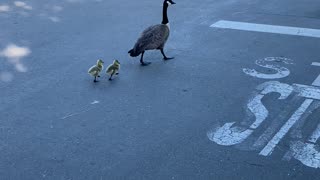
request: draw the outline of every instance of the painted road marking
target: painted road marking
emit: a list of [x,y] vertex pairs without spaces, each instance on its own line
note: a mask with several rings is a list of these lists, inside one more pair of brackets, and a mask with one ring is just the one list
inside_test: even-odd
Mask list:
[[280,95],[279,99],[285,99],[292,93],[293,89],[291,85],[281,83],[277,81],[273,81],[264,83],[257,87],[257,90],[260,90],[261,92],[256,94],[252,99],[251,97],[246,107],[251,111],[249,113],[247,110],[247,116],[242,124],[246,124],[250,123],[251,119],[250,120],[251,112],[255,117],[255,121],[251,124],[249,128],[247,129],[242,126],[233,126],[236,122],[227,123],[221,127],[207,133],[208,138],[218,144],[228,146],[235,145],[241,143],[249,137],[253,133],[255,129],[259,127],[268,116],[268,111],[261,101],[264,96],[270,93],[279,93]]
[[[320,86],[320,74],[316,79],[312,84],[312,85],[316,86]],[[320,66],[320,63],[318,62],[314,62],[310,65],[319,66]]]
[[305,85],[299,84],[293,84],[295,91],[299,93],[298,96],[302,97],[307,98],[318,100],[320,100],[320,89],[316,87],[312,86]]
[[265,147],[259,154],[262,155],[267,156],[271,154],[274,149],[274,148],[287,133],[293,125],[297,122],[313,101],[312,99],[306,99],[303,103],[298,109],[290,118],[281,128],[278,132],[269,142]]
[[[312,85],[316,86],[320,86],[320,75],[319,75],[316,80],[313,81]],[[316,62],[314,62],[310,65],[315,66],[320,66],[320,63]]]
[[[305,139],[301,135],[302,127],[306,118],[316,109],[320,107],[320,87],[316,87],[320,82],[320,74],[313,83],[312,85],[297,84],[295,83],[291,85],[277,81],[268,81],[257,86],[255,91],[249,99],[247,106],[247,116],[240,123],[236,121],[226,123],[222,126],[217,127],[217,126],[207,133],[208,138],[212,141],[220,145],[228,146],[237,145],[241,143],[244,144],[240,147],[249,150],[260,150],[259,155],[270,156],[276,147],[292,128],[297,129],[291,133],[291,137],[294,141],[290,140],[290,149],[283,158],[288,160],[292,157],[309,167],[316,168],[320,168],[320,152],[317,143],[320,137],[320,122],[314,131]],[[284,100],[294,93],[293,99],[291,99],[291,103],[300,98],[304,98],[304,101],[298,109],[288,119],[284,116],[277,116],[278,123],[273,129],[269,127],[259,139],[255,141],[254,145],[252,146],[253,139],[248,137],[268,118],[269,111],[264,105],[262,99],[270,93],[276,93],[280,94],[279,100]],[[288,64],[293,64],[285,62],[286,58],[279,58],[271,57],[258,60],[255,62],[258,66],[276,71],[274,74],[265,74],[252,69],[244,68],[243,72],[248,75],[256,78],[265,79],[277,79],[286,77],[290,74],[289,70],[276,64],[274,65],[269,63],[282,62]],[[311,64],[315,66],[320,66],[320,63],[316,62]],[[287,120],[283,125],[281,124],[282,120]],[[293,127],[296,123],[300,123],[297,127]],[[274,126],[276,122],[270,125]],[[288,112],[283,111],[286,115]],[[301,139],[296,140],[297,137]]]
[[276,71],[276,73],[272,74],[267,74],[261,73],[255,70],[256,69],[243,68],[243,72],[248,75],[259,78],[264,79],[278,79],[283,78],[289,76],[290,72],[290,70],[277,64],[266,64],[269,63],[274,63],[281,62],[287,64],[293,64],[291,59],[280,57],[267,57],[267,58],[255,60],[257,61],[255,62],[258,66],[262,67]]
[[94,105],[92,104],[96,104],[101,103],[99,101],[95,100],[94,101],[90,103],[90,104]]
[[317,128],[313,133],[311,136],[308,141],[312,143],[316,143],[317,139],[318,140],[320,136],[320,124],[318,124]]
[[318,62],[314,62],[310,65],[316,66],[320,66],[320,63]]
[[210,27],[215,28],[232,29],[236,30],[251,31],[269,33],[283,34],[287,35],[302,36],[320,38],[320,30],[318,29],[303,28],[299,27],[281,26],[263,24],[259,24],[243,22],[221,20],[211,25]]
[[320,86],[320,74],[316,79],[312,84],[312,85],[316,86]]
[[320,154],[316,145],[311,143],[304,143],[301,141],[297,141],[290,145],[290,150],[292,151],[294,158],[298,160],[303,164],[309,167],[316,168],[320,168]]
[[316,168],[320,168],[320,153],[317,145],[316,144],[316,143],[320,137],[320,124],[318,124],[317,128],[314,130],[312,134],[307,141],[308,142],[304,142],[300,140],[292,142],[291,141],[290,148],[290,153],[288,152],[289,155],[293,155],[294,158],[298,160],[305,165],[311,167]]

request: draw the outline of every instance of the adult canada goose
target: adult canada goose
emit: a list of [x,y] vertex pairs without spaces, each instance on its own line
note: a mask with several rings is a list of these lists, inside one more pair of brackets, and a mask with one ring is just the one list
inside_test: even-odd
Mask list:
[[113,63],[114,64],[109,65],[107,68],[106,73],[110,75],[110,76],[109,80],[111,81],[114,74],[118,75],[119,74],[120,66],[120,62],[118,60],[114,60]]
[[104,62],[100,59],[98,59],[96,65],[95,65],[90,68],[89,67],[88,73],[92,76],[94,76],[94,82],[99,82],[95,79],[98,77],[100,77],[100,75],[99,75],[103,68],[103,64]]
[[173,57],[170,57],[170,58],[166,56],[163,50],[170,33],[170,28],[167,13],[168,6],[172,4],[177,4],[171,0],[164,0],[163,5],[163,16],[162,23],[160,24],[154,25],[149,27],[143,31],[134,46],[133,49],[129,50],[129,52],[130,56],[135,57],[139,56],[141,53],[141,56],[140,61],[141,65],[145,66],[150,64],[150,62],[144,62],[143,60],[143,56],[146,50],[156,50],[154,49],[160,50],[165,60],[173,59]]

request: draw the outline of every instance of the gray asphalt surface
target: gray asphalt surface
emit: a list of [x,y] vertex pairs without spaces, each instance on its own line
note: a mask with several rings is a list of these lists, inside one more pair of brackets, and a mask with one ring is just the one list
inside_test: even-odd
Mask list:
[[[315,38],[211,28],[209,26],[219,20],[226,20],[320,29],[320,2],[315,0],[306,1],[292,0],[245,0],[241,1],[229,0],[176,1],[176,5],[170,6],[168,14],[171,27],[171,33],[165,49],[167,56],[175,56],[174,60],[163,62],[160,52],[154,51],[145,53],[145,60],[153,63],[147,67],[140,67],[138,58],[130,58],[126,52],[131,49],[140,32],[147,26],[161,22],[162,1],[94,0],[71,0],[43,2],[31,0],[15,5],[12,1],[2,0],[0,6],[0,70],[1,77],[0,84],[1,93],[0,104],[0,179],[21,179],[25,180],[46,179],[60,180],[119,179],[301,179],[319,179],[320,169],[309,167],[294,159],[284,160],[283,157],[290,148],[291,136],[284,137],[271,156],[259,156],[259,150],[250,150],[247,142],[238,146],[221,146],[209,140],[207,132],[224,123],[235,121],[240,123],[245,116],[248,99],[257,86],[267,80],[250,77],[242,72],[243,68],[259,68],[254,64],[255,60],[267,57],[284,57],[292,59],[294,64],[284,66],[290,69],[291,75],[278,81],[289,84],[297,83],[310,85],[320,72],[320,68],[311,66],[311,62],[319,62],[319,38]],[[110,83],[104,71],[99,83],[94,84],[91,77],[87,73],[88,68],[94,64],[98,58],[104,59],[106,66],[116,57],[122,64],[119,76]],[[287,118],[299,107],[304,98],[277,102],[278,95],[273,94],[262,100],[270,112],[271,119],[283,112]],[[19,59],[5,57],[4,50],[11,44],[29,49],[31,53]],[[320,109],[314,109],[303,127],[303,138],[311,133],[319,122]],[[249,138],[257,139],[270,124],[266,123]]]

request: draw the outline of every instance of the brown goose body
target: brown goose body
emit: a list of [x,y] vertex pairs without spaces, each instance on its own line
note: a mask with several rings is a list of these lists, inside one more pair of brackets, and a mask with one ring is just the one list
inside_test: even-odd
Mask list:
[[143,31],[135,44],[130,55],[133,57],[139,56],[141,53],[147,50],[163,49],[168,38],[170,33],[169,27],[167,25],[161,24],[157,24],[159,25],[154,25],[149,27]]
[[163,7],[163,16],[162,23],[160,24],[154,25],[147,28],[143,31],[132,49],[127,52],[133,57],[139,56],[141,53],[140,63],[143,65],[147,65],[151,63],[147,62],[144,62],[143,59],[144,52],[148,50],[160,50],[165,60],[173,59],[174,58],[169,58],[165,55],[163,50],[166,42],[168,39],[170,33],[169,22],[167,15],[167,10],[169,5],[172,4],[176,4],[171,0],[164,0]]

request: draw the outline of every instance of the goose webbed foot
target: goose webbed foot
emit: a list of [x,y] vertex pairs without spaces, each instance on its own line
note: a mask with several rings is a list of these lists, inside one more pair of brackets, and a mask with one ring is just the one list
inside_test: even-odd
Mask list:
[[151,62],[141,62],[141,66],[147,66],[151,64]]
[[112,81],[112,78],[110,76],[109,81]]
[[141,66],[147,66],[152,63],[150,62],[145,62],[143,61],[144,51],[141,53],[141,56],[140,60]]
[[166,60],[164,61],[174,59],[174,57],[164,57],[163,60]]
[[93,82],[95,83],[100,81],[94,80]]
[[161,50],[160,48],[161,53],[163,56],[163,60],[167,60],[174,59],[174,57],[167,57],[164,52],[163,47]]

